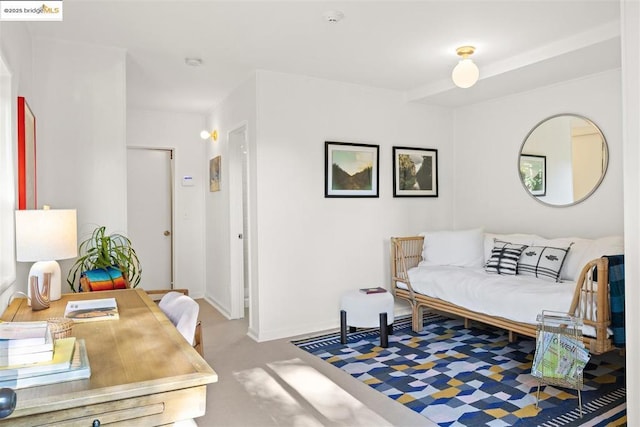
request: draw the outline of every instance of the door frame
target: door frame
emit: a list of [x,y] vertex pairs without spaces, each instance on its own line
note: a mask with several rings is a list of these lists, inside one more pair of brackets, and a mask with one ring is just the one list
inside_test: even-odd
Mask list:
[[[170,167],[169,171],[170,177],[169,193],[170,209],[170,234],[171,241],[170,244],[170,288],[174,289],[176,273],[175,250],[175,244],[176,240],[175,235],[175,156],[175,149],[171,147],[158,147],[134,145],[128,146],[127,149],[153,151],[164,151],[169,153],[170,159]],[[127,231],[129,226],[128,223],[128,205],[127,208]],[[127,162],[128,160],[128,153],[127,155]],[[128,183],[127,185],[127,192],[128,190]]]
[[[230,220],[229,233],[230,275],[231,319],[243,318],[245,311],[245,296],[248,298],[249,312],[249,319],[252,319],[252,296],[251,245],[252,241],[251,234],[250,196],[251,192],[249,166],[250,150],[248,144],[248,122],[242,122],[227,132],[229,160],[229,187],[230,199],[229,208]],[[241,178],[239,183],[241,203],[243,213],[241,217],[242,231],[242,252],[241,259],[237,260],[238,254],[237,250],[238,228],[234,228],[233,218],[239,218],[238,205],[231,200],[234,190],[238,190],[238,185],[232,188],[233,176]],[[236,157],[239,152],[231,145],[232,135],[241,133],[244,139],[243,143],[246,154]],[[237,271],[233,271],[238,267],[242,268],[244,280],[239,280]],[[248,295],[245,295],[245,282],[247,285]],[[243,188],[243,180],[247,187]],[[235,168],[240,167],[239,171]]]

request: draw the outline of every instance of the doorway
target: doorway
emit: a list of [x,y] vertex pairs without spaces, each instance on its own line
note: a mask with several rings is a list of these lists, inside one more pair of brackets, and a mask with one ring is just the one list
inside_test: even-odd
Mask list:
[[229,149],[230,227],[230,254],[231,312],[231,319],[245,318],[245,311],[250,305],[250,285],[251,281],[250,272],[250,243],[248,206],[248,158],[247,125],[244,124],[228,133]]
[[146,290],[163,289],[173,289],[174,278],[173,253],[173,150],[167,149],[128,147],[127,152],[127,210],[128,236],[132,242],[140,261],[143,273],[140,286]]

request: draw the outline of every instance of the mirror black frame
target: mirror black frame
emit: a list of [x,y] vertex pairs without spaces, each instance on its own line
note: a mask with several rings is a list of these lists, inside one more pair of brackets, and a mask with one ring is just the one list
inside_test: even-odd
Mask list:
[[[609,157],[609,149],[607,141],[601,129],[591,120],[581,115],[570,113],[562,113],[550,116],[538,122],[526,135],[520,147],[517,159],[517,169],[519,178],[522,185],[527,194],[541,204],[552,207],[566,207],[573,206],[582,202],[590,197],[600,186],[605,176],[608,169]],[[592,189],[581,198],[565,204],[558,204],[550,203],[540,199],[545,194],[537,195],[533,194],[524,181],[520,172],[520,164],[522,156],[531,156],[527,153],[523,154],[523,151],[530,136],[541,126],[551,120],[560,117],[569,117],[581,119],[594,128],[601,137],[604,149],[604,155],[602,172],[600,178],[594,185]]]

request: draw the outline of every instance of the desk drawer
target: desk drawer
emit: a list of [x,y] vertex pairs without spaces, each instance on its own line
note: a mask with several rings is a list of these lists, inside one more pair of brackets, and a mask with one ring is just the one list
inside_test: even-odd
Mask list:
[[80,426],[84,427],[91,426],[94,420],[100,421],[100,425],[114,425],[131,426],[134,421],[139,425],[157,425],[168,424],[180,420],[196,418],[204,415],[206,407],[206,386],[200,386],[191,388],[125,399],[47,413],[15,418],[11,418],[0,421],[0,425],[23,426]]

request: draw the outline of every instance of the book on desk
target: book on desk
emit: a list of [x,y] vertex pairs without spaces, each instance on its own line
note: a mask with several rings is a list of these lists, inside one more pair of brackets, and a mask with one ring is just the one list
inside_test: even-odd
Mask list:
[[48,346],[52,349],[52,340],[47,321],[32,321],[28,322],[0,322],[0,350],[7,350],[20,347],[35,346]]
[[119,314],[116,299],[114,298],[104,298],[102,299],[82,300],[70,301],[67,303],[64,314],[65,318],[71,319],[75,322],[84,322],[108,320],[114,320],[119,319]]
[[29,363],[43,362],[53,359],[54,341],[50,329],[46,321],[42,322],[37,321],[35,322],[10,322],[0,323],[0,367]]
[[85,339],[76,339],[75,344],[75,348],[68,369],[46,373],[42,373],[25,376],[21,376],[11,379],[0,379],[0,388],[7,387],[14,389],[18,389],[64,382],[82,379],[86,379],[91,377],[91,370],[87,353]]
[[30,322],[6,322],[0,323],[0,387],[7,387],[15,389],[55,383],[90,377],[91,373],[84,340],[73,337],[53,339],[50,328],[47,321],[34,321]]
[[76,337],[69,337],[55,340],[53,354],[53,358],[44,362],[18,364],[6,366],[0,366],[0,381],[18,379],[16,378],[26,377],[63,371],[69,369],[75,348]]

